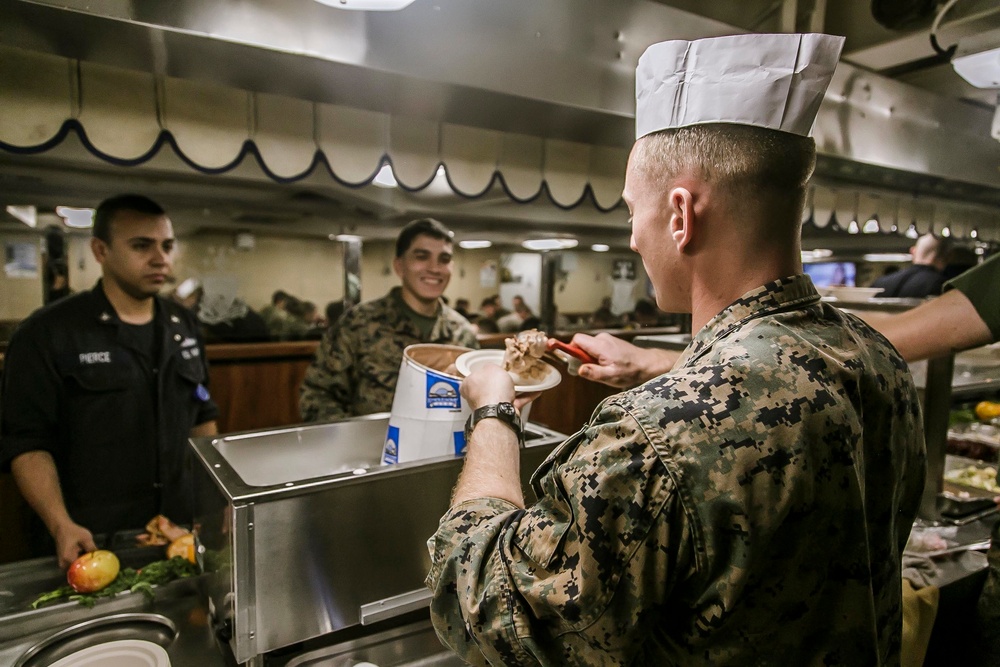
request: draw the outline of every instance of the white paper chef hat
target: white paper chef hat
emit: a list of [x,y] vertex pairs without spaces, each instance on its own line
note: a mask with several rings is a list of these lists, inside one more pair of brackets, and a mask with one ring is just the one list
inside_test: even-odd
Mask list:
[[636,75],[636,139],[661,130],[707,123],[731,123],[762,127],[808,136],[826,90],[832,78],[844,41],[843,37],[819,34],[747,34],[694,40],[673,40],[651,45],[639,59]]

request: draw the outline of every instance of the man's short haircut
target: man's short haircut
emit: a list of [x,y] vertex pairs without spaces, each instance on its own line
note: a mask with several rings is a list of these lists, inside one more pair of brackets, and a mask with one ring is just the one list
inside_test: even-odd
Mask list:
[[760,127],[723,123],[712,123],[662,131],[645,137],[637,147],[637,156],[642,167],[654,178],[668,180],[683,174],[692,174],[728,193],[734,202],[788,201],[788,197],[797,198],[799,211],[804,203],[807,183],[815,168],[816,158],[815,142],[812,138]]
[[287,301],[290,297],[290,295],[284,291],[279,289],[275,291],[272,295],[271,301],[272,305],[277,305],[279,301]]
[[111,240],[110,226],[113,220],[121,211],[130,211],[146,215],[157,216],[165,215],[164,209],[154,201],[145,196],[132,194],[124,194],[109,198],[100,203],[95,212],[92,236],[110,244]]
[[421,218],[408,223],[401,231],[397,238],[395,256],[402,257],[410,247],[417,236],[425,235],[435,239],[450,242],[452,241],[453,233],[440,222],[432,218]]

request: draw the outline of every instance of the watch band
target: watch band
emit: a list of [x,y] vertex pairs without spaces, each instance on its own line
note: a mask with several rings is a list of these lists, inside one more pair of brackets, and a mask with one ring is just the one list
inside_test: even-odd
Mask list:
[[485,405],[473,411],[466,422],[465,433],[466,443],[468,444],[473,430],[480,421],[490,418],[498,419],[515,433],[519,444],[523,446],[523,431],[520,419],[513,404],[509,402],[501,402],[501,403]]

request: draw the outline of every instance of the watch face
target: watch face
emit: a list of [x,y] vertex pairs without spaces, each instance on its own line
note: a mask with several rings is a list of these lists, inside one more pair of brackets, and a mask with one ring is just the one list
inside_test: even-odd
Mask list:
[[503,414],[512,417],[516,415],[515,410],[513,404],[507,402],[498,404],[498,411]]

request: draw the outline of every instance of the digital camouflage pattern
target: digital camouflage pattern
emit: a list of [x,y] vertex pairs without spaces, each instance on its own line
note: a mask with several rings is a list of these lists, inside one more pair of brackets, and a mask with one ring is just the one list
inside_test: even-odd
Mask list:
[[478,348],[475,331],[466,319],[442,303],[436,322],[427,338],[423,339],[403,309],[400,287],[396,287],[385,297],[350,308],[324,335],[315,358],[306,373],[300,392],[300,414],[304,421],[324,421],[390,410],[405,346],[421,343],[439,343]]
[[901,554],[918,507],[924,478],[924,445],[918,398],[906,365],[884,338],[858,319],[822,302],[807,276],[800,275],[767,284],[736,301],[702,328],[671,372],[604,401],[584,428],[554,450],[531,478],[537,502],[523,511],[497,498],[472,500],[451,508],[428,543],[432,561],[426,584],[434,591],[431,613],[439,637],[472,665],[890,665],[899,663],[901,628]]

